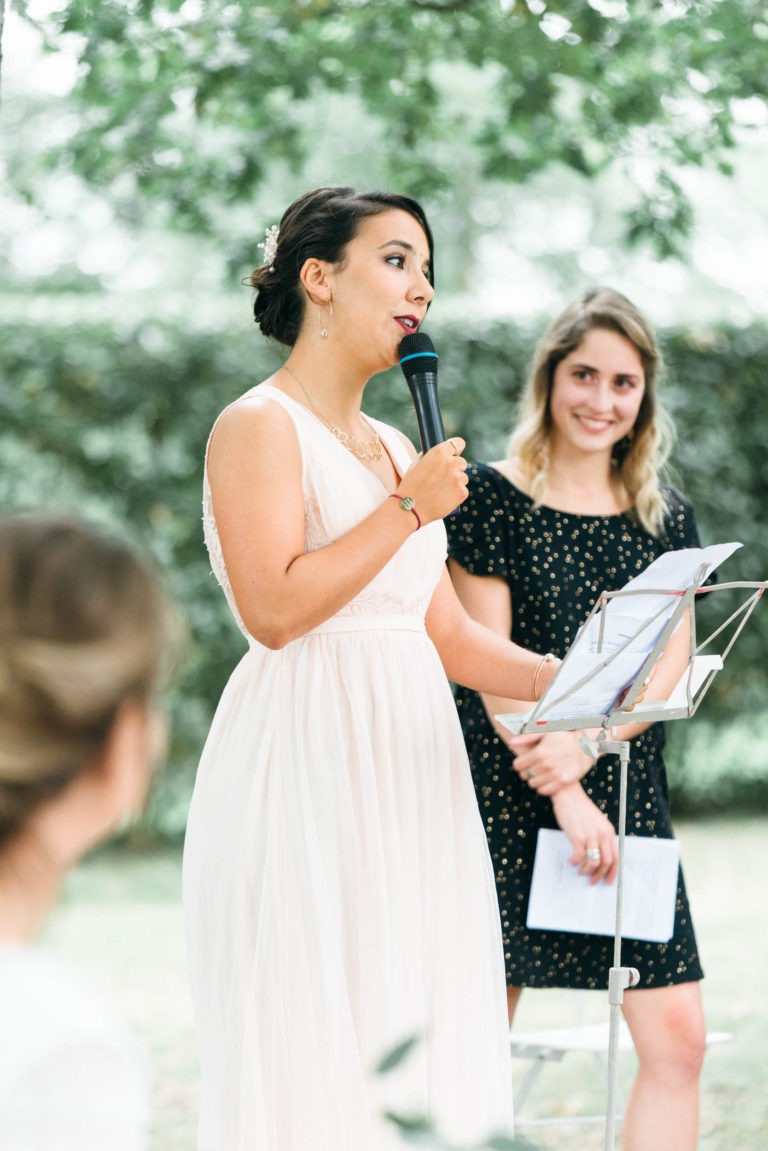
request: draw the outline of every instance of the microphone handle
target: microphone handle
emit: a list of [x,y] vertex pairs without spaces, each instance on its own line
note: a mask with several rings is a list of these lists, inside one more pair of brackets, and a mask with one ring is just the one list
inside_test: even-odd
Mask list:
[[411,377],[408,381],[416,413],[421,443],[423,452],[427,452],[430,448],[447,440],[441,416],[437,394],[437,373],[423,372]]

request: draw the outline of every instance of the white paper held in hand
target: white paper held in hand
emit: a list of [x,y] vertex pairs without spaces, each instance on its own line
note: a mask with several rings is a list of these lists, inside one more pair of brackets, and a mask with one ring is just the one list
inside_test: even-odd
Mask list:
[[[541,828],[538,833],[527,919],[528,928],[608,935],[614,935],[616,922],[616,887],[601,881],[591,886],[588,875],[581,875],[573,864],[569,863],[574,848],[563,831]],[[622,936],[641,940],[665,942],[673,935],[680,852],[677,840],[627,836],[625,843],[622,912]]]

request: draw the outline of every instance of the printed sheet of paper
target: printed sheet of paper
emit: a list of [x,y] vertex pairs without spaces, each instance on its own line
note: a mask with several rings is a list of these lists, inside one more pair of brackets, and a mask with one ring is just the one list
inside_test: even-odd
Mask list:
[[[574,852],[565,832],[549,829],[539,829],[526,925],[531,928],[614,936],[616,921],[616,885],[602,881],[591,886],[586,876],[579,875],[577,867],[568,862]],[[627,836],[625,840],[623,878],[622,937],[666,943],[673,934],[680,851],[677,840]]]
[[[742,544],[728,543],[702,548],[692,548],[664,553],[624,586],[620,597],[610,599],[602,609],[594,613],[577,637],[537,708],[537,717],[543,720],[577,719],[609,714],[635,679],[680,602],[678,596],[664,593],[682,591],[691,585],[700,569],[705,566],[705,578]],[[496,717],[513,730],[518,730],[532,712]]]

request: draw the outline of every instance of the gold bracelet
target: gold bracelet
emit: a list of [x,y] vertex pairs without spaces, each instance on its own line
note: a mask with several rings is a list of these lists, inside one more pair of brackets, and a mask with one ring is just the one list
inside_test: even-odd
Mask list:
[[553,653],[549,652],[542,656],[535,670],[533,678],[533,699],[537,702],[540,700],[541,696],[538,690],[538,683],[541,671],[545,664],[555,661],[557,658]]

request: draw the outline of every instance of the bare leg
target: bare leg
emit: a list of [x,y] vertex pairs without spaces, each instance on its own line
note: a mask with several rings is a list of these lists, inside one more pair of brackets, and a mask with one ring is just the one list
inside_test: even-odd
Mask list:
[[632,1089],[623,1124],[622,1151],[695,1151],[697,1143],[699,1100],[699,1079],[707,1038],[699,983],[687,983],[664,988],[630,990],[625,994],[623,1009],[639,1060],[638,1072]]
[[522,987],[507,986],[507,997],[508,1015],[510,1027],[512,1026],[515,1011],[522,992]]

